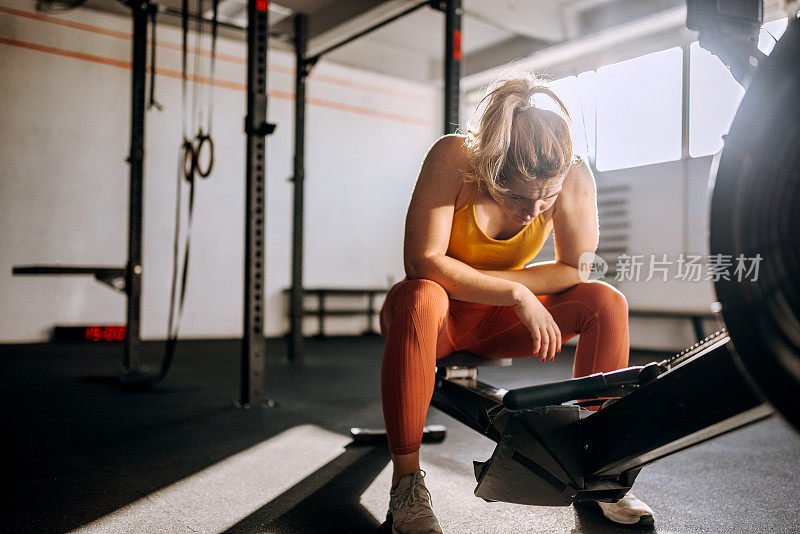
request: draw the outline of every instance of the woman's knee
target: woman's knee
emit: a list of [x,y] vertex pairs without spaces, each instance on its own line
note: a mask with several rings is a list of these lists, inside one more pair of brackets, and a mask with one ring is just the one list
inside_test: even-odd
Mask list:
[[392,287],[387,296],[384,305],[384,311],[387,315],[386,319],[390,321],[399,314],[407,315],[409,313],[423,314],[427,316],[433,316],[440,319],[447,315],[449,304],[449,297],[443,287],[434,281],[426,279],[412,279],[402,281]]
[[598,281],[592,281],[580,284],[577,286],[584,302],[599,314],[603,314],[615,317],[628,316],[628,303],[624,294],[606,282]]

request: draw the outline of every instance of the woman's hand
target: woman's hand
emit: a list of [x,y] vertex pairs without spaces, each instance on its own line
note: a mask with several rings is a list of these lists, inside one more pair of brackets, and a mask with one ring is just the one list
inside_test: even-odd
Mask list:
[[534,294],[524,287],[517,299],[517,303],[513,307],[517,315],[531,333],[533,341],[534,356],[541,354],[543,363],[549,357],[552,362],[556,352],[561,352],[561,332],[551,315]]

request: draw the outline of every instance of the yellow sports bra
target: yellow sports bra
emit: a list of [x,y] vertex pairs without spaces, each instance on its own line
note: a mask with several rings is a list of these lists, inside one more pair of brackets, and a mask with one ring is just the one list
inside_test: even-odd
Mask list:
[[538,216],[518,233],[509,239],[501,240],[494,239],[486,235],[477,224],[474,205],[475,193],[473,193],[467,205],[457,210],[454,214],[447,255],[463,262],[477,269],[492,270],[519,270],[532,261],[541,249],[552,228],[552,217],[546,221],[543,213]]

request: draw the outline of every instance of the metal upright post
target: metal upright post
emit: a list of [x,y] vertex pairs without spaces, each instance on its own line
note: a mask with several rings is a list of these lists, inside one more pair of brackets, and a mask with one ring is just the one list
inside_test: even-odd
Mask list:
[[445,0],[445,61],[444,70],[445,76],[444,123],[444,134],[455,133],[459,125],[459,103],[462,55],[462,33],[461,29],[462,5],[461,0]]
[[308,17],[299,13],[294,20],[294,42],[296,57],[295,92],[295,145],[293,179],[294,186],[293,233],[292,258],[292,283],[290,295],[290,310],[291,318],[288,357],[290,361],[302,361],[304,352],[303,325],[303,251],[304,171],[306,88],[306,80],[311,66],[306,59]]
[[249,0],[247,37],[248,49],[247,94],[247,115],[245,121],[245,130],[247,138],[245,230],[244,301],[244,328],[242,346],[240,404],[245,407],[262,405],[264,401],[265,342],[263,330],[264,326],[265,217],[266,161],[265,136],[273,132],[274,127],[266,122],[267,98],[268,0]]
[[133,24],[132,59],[131,137],[129,158],[130,170],[128,234],[128,260],[126,266],[126,278],[125,289],[127,297],[127,324],[123,362],[123,374],[141,374],[140,308],[142,281],[142,228],[144,141],[146,67],[148,12],[150,7],[149,2],[133,0],[129,4],[132,10]]
[[[683,224],[682,249],[684,253],[690,254],[695,252],[689,249],[690,224],[690,212],[691,212],[689,195],[690,181],[690,146],[689,142],[690,134],[690,97],[691,75],[691,46],[688,42],[681,46],[683,55],[682,60],[682,94],[681,107],[682,111],[681,146],[681,153],[683,176],[683,199],[685,207],[683,211]],[[697,333],[697,321],[695,321],[695,330]],[[704,338],[701,334],[698,340]]]

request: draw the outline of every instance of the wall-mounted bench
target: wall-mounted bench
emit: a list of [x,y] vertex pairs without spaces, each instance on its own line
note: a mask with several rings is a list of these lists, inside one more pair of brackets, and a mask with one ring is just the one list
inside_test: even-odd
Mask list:
[[[323,287],[321,288],[303,288],[304,296],[309,295],[315,296],[317,300],[316,307],[312,308],[303,308],[302,316],[316,316],[318,320],[318,328],[317,337],[325,337],[324,322],[326,317],[336,316],[341,317],[366,316],[368,321],[364,334],[380,334],[373,327],[375,317],[380,309],[375,306],[375,296],[387,293],[388,288],[339,288]],[[326,306],[330,303],[325,299],[332,296],[359,297],[367,297],[366,306],[349,303],[350,307],[346,308],[338,307],[331,309]],[[284,293],[289,293],[291,289],[285,289]]]
[[102,266],[74,266],[52,265],[33,265],[31,266],[16,266],[12,268],[12,275],[42,276],[83,275],[90,275],[94,276],[96,280],[118,291],[125,292],[126,274],[126,267]]

